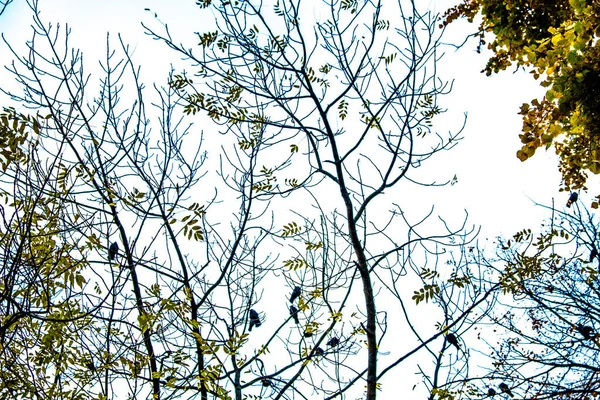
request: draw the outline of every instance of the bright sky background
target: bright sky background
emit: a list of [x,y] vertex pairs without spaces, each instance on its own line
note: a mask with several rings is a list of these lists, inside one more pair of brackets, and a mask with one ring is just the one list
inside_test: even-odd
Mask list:
[[[466,208],[473,224],[482,225],[484,236],[491,238],[499,234],[509,235],[524,227],[535,228],[547,214],[543,209],[534,206],[533,201],[549,205],[555,195],[558,206],[566,201],[567,195],[558,193],[559,176],[554,151],[542,152],[523,164],[515,155],[520,143],[518,137],[522,122],[517,113],[520,105],[542,92],[537,82],[524,72],[513,73],[509,71],[488,78],[480,72],[486,62],[486,54],[477,55],[473,41],[457,51],[449,46],[440,68],[442,77],[455,82],[453,92],[442,99],[442,107],[448,108],[448,113],[435,124],[440,131],[455,130],[460,126],[464,113],[469,114],[463,140],[457,147],[432,161],[427,167],[439,182],[457,175],[458,183],[452,187],[433,190],[428,188],[421,194],[430,198],[441,215],[448,218]],[[163,84],[170,64],[180,63],[178,56],[144,34],[140,22],[152,24],[155,11],[161,20],[167,22],[177,37],[192,39],[185,43],[195,43],[192,32],[204,30],[209,22],[195,19],[195,2],[182,0],[167,2],[156,0],[107,0],[100,2],[83,2],[79,0],[40,0],[40,7],[45,21],[67,23],[72,31],[72,44],[82,49],[88,67],[97,65],[105,50],[106,32],[110,32],[116,44],[116,32],[134,48],[134,61],[142,65],[142,77],[147,84],[154,81]],[[15,0],[0,19],[0,30],[6,40],[18,49],[29,36],[31,21],[29,10],[24,0]],[[475,25],[462,22],[450,27],[446,38],[448,42],[460,43],[465,33],[474,31]],[[13,59],[4,42],[0,44],[0,64],[4,65]],[[453,1],[440,0],[431,4],[441,12]],[[11,78],[3,69],[0,73],[0,80],[5,88],[10,84]]]
[[[542,151],[524,164],[514,156],[520,145],[518,134],[521,128],[521,120],[517,113],[521,104],[543,93],[538,84],[527,73],[507,71],[489,78],[480,73],[486,62],[486,53],[479,55],[475,51],[476,42],[472,41],[457,52],[448,45],[447,53],[439,67],[443,79],[454,80],[454,91],[441,99],[441,106],[449,112],[434,125],[442,132],[460,128],[465,112],[468,118],[463,141],[452,150],[436,158],[426,167],[429,174],[439,181],[450,180],[455,173],[459,177],[456,185],[440,189],[427,188],[416,190],[413,197],[415,209],[427,210],[434,203],[437,213],[446,218],[461,221],[467,209],[470,223],[482,226],[482,239],[499,235],[511,236],[518,230],[528,227],[535,230],[548,214],[547,210],[534,206],[533,201],[549,205],[555,196],[557,207],[563,207],[568,197],[566,193],[558,193],[560,178],[553,149],[546,153]],[[105,51],[107,30],[111,33],[115,45],[117,32],[135,49],[133,56],[134,62],[142,65],[142,78],[148,88],[152,82],[165,85],[170,64],[181,65],[190,70],[189,62],[181,63],[177,54],[143,34],[142,21],[153,26],[154,12],[173,29],[174,36],[191,45],[197,42],[194,31],[203,31],[210,22],[197,19],[196,7],[193,0],[162,1],[158,0],[106,0],[100,1],[64,0],[39,0],[43,19],[47,22],[68,23],[72,33],[72,45],[82,49],[87,66],[97,66]],[[15,0],[0,19],[0,29],[5,39],[19,51],[30,36],[30,11],[24,0]],[[475,31],[476,26],[462,22],[450,27],[446,40],[459,44],[466,33]],[[3,41],[0,45],[0,65],[9,64],[13,57]],[[10,87],[12,79],[3,69],[0,73],[0,81],[3,88]],[[441,12],[454,2],[447,0],[439,0],[436,7]],[[0,93],[0,105],[9,105],[8,101]],[[97,76],[92,78],[90,85],[97,84]]]

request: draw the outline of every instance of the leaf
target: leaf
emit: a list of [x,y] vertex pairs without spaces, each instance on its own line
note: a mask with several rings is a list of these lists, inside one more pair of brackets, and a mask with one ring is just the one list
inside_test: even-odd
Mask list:
[[338,109],[339,115],[341,120],[345,120],[348,114],[348,102],[344,99],[342,99],[339,104]]
[[323,246],[323,245],[322,241],[320,241],[316,243],[309,242],[305,242],[307,252],[308,251],[317,250],[322,248]]
[[293,259],[288,260],[284,260],[283,265],[290,270],[297,270],[304,267],[308,267],[309,265],[307,261],[302,258],[298,257]]
[[302,229],[296,222],[291,222],[291,223],[284,225],[282,232],[282,237],[285,237],[298,234]]
[[415,301],[417,305],[423,301],[427,302],[440,292],[440,287],[436,284],[431,285],[426,285],[418,291],[415,291],[412,297]]

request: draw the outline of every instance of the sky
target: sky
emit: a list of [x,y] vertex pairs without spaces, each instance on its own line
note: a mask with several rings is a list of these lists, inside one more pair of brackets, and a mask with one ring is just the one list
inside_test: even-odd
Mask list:
[[[458,182],[454,185],[437,189],[425,188],[414,191],[412,206],[425,212],[431,203],[435,204],[436,212],[448,219],[462,220],[466,209],[470,223],[482,228],[482,239],[499,235],[510,236],[519,230],[528,227],[535,229],[548,215],[548,211],[535,206],[534,202],[550,204],[554,196],[559,206],[565,205],[568,195],[558,192],[560,176],[557,170],[557,161],[553,151],[542,152],[523,164],[515,155],[520,146],[518,137],[521,127],[521,120],[517,113],[520,105],[543,93],[538,84],[527,73],[507,71],[489,78],[481,73],[486,61],[486,54],[476,54],[474,40],[458,50],[448,45],[440,66],[441,76],[454,81],[452,93],[441,100],[441,106],[448,109],[448,113],[435,122],[435,127],[442,132],[459,129],[466,113],[467,120],[461,143],[452,150],[438,157],[423,172],[440,182],[457,176]],[[87,65],[95,66],[104,53],[107,30],[115,41],[117,32],[134,50],[133,59],[142,65],[142,78],[147,82],[163,82],[171,64],[182,67],[186,65],[172,52],[146,35],[140,22],[152,24],[157,17],[168,22],[176,37],[187,37],[187,43],[196,43],[194,31],[206,29],[210,21],[196,20],[194,1],[124,0],[110,0],[91,2],[79,0],[39,0],[43,18],[47,21],[67,23],[72,31],[73,46],[82,48]],[[0,19],[0,30],[4,39],[18,50],[30,34],[30,15],[24,0],[15,0]],[[449,43],[459,43],[466,33],[474,31],[476,26],[462,22],[450,27],[446,39]],[[11,63],[12,57],[4,41],[0,46],[0,65]],[[0,81],[5,89],[10,83],[10,76],[3,69],[0,73]],[[441,0],[431,4],[442,12],[452,2]],[[7,99],[0,94],[0,104],[6,104]]]
[[[439,197],[440,201],[435,203],[442,215],[459,214],[461,209],[467,210],[473,223],[482,226],[484,235],[492,237],[501,234],[509,235],[525,226],[534,227],[547,215],[546,211],[534,206],[533,202],[549,204],[556,195],[558,205],[565,201],[567,195],[558,191],[560,176],[557,171],[557,161],[552,149],[546,152],[542,151],[524,164],[514,156],[520,145],[518,137],[522,122],[517,113],[521,104],[542,93],[538,84],[527,73],[507,71],[488,77],[481,73],[486,61],[486,54],[475,53],[475,42],[471,41],[458,51],[449,45],[439,68],[443,77],[454,81],[453,92],[442,99],[442,106],[449,110],[442,121],[436,121],[436,127],[441,131],[455,129],[461,125],[465,112],[468,116],[463,142],[430,165],[432,176],[441,176],[440,171],[458,175],[458,183],[451,187],[434,191],[428,190],[423,196]],[[177,65],[181,60],[145,34],[140,22],[152,25],[155,16],[168,23],[175,36],[190,38],[194,31],[205,29],[207,21],[196,20],[194,2],[179,0],[175,2],[123,0],[110,0],[99,2],[83,2],[76,0],[41,0],[40,4],[43,18],[47,21],[67,23],[72,32],[72,43],[82,49],[88,66],[103,56],[106,40],[106,32],[110,32],[115,44],[117,32],[134,50],[134,60],[142,65],[142,79],[162,81],[171,64]],[[31,18],[24,0],[15,0],[0,19],[0,31],[7,42],[19,48],[30,33]],[[449,28],[445,39],[450,43],[460,43],[465,34],[475,31],[475,25],[462,21]],[[4,43],[0,43],[0,64],[4,65],[13,60]],[[439,0],[431,5],[441,11],[453,2],[446,0]],[[0,71],[1,82],[9,82],[5,71]]]

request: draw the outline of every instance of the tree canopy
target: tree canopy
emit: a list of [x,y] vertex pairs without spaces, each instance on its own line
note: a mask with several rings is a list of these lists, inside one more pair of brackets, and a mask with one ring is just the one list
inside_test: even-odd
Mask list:
[[506,294],[505,299],[490,316],[497,327],[500,339],[491,353],[494,367],[487,376],[508,382],[519,397],[542,399],[568,399],[593,398],[600,395],[600,382],[597,377],[600,340],[600,288],[598,283],[600,260],[598,254],[600,223],[597,216],[584,206],[577,204],[570,211],[546,206],[552,216],[540,227],[538,234],[529,229],[519,232],[508,240],[502,241],[498,249],[497,266],[500,270],[503,290]]
[[[0,399],[38,399],[332,399],[410,397],[417,392],[430,400],[479,399],[495,396],[562,399],[596,395],[600,317],[598,302],[599,223],[573,193],[564,211],[551,206],[552,219],[537,233],[525,229],[491,250],[477,243],[477,230],[460,217],[451,222],[435,215],[433,199],[424,213],[413,210],[416,194],[453,182],[452,173],[439,167],[433,181],[422,178],[422,166],[460,143],[462,120],[454,131],[435,129],[451,86],[438,68],[444,30],[439,28],[440,17],[416,2],[355,0],[312,2],[281,0],[268,6],[259,1],[196,1],[193,18],[203,24],[180,39],[154,11],[142,27],[154,43],[183,61],[149,85],[124,38],[108,35],[99,69],[88,68],[68,29],[43,21],[43,2],[29,1],[34,28],[23,52],[7,43],[15,60],[8,68],[19,89],[4,91],[11,103],[0,116]],[[446,14],[446,23],[462,15],[473,19],[478,11],[498,19],[488,72],[497,72],[513,64],[530,68],[550,87],[544,103],[559,109],[568,91],[558,92],[559,79],[590,49],[577,49],[572,62],[562,65],[560,55],[579,38],[595,38],[588,25],[572,29],[562,25],[594,10],[589,4],[537,3],[537,15],[524,4],[467,1]],[[568,118],[589,116],[581,94]],[[520,25],[523,30],[512,47],[506,44]],[[481,39],[493,25],[482,25]],[[499,29],[501,21],[514,31]],[[554,76],[547,70],[554,59]]]
[[537,149],[554,146],[560,160],[559,168],[563,176],[562,189],[567,190],[585,188],[589,172],[599,174],[600,170],[600,72],[600,3],[592,0],[566,0],[550,1],[512,0],[508,1],[492,0],[467,0],[445,12],[443,26],[461,17],[465,17],[472,23],[479,14],[481,19],[477,36],[482,47],[488,40],[487,47],[493,53],[483,71],[488,75],[499,72],[513,66],[526,68],[547,90],[544,97],[523,105],[520,110],[523,120],[523,127],[520,135],[522,146],[516,155],[522,162],[533,156]]

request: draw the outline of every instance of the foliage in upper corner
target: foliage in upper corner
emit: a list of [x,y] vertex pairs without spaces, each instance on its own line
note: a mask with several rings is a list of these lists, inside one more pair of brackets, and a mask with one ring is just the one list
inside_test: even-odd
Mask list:
[[465,17],[472,23],[477,14],[481,12],[482,19],[477,36],[480,40],[479,47],[486,43],[484,35],[491,32],[494,38],[487,46],[493,53],[483,71],[488,75],[502,71],[512,65],[527,68],[547,91],[542,100],[535,99],[521,107],[520,113],[523,117],[523,130],[520,135],[522,147],[516,154],[522,162],[531,157],[539,147],[550,148],[553,144],[560,159],[559,169],[563,179],[562,185],[564,190],[584,189],[589,171],[595,174],[600,174],[600,123],[600,47],[600,2],[592,0],[558,0],[554,1],[538,0],[465,0],[461,3],[445,12],[442,25],[446,25],[461,17]]

